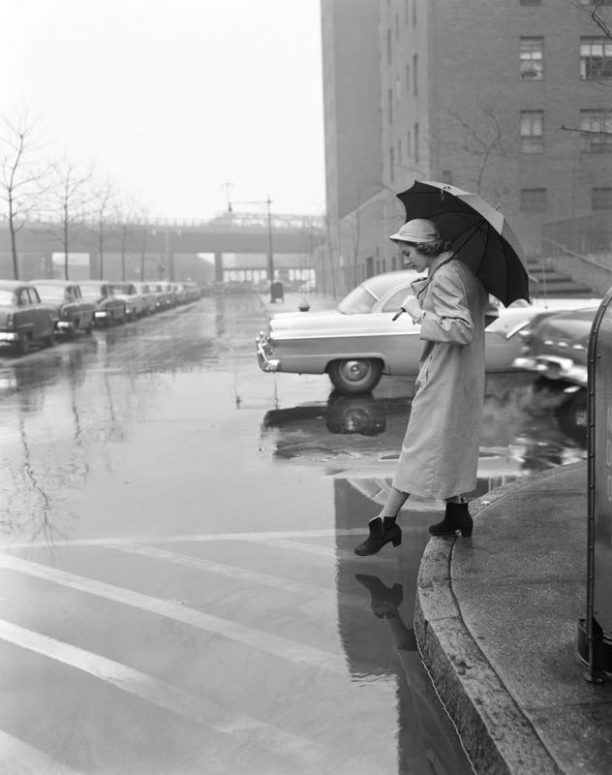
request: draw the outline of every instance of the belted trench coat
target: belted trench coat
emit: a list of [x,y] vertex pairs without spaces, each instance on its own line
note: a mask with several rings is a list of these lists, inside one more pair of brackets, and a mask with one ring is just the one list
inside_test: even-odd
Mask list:
[[425,497],[444,499],[472,491],[476,486],[485,373],[484,360],[484,327],[488,296],[481,283],[469,267],[461,261],[443,253],[431,262],[427,279],[417,281],[411,285],[424,313],[421,323],[420,337],[424,342],[409,420],[392,486],[401,491]]

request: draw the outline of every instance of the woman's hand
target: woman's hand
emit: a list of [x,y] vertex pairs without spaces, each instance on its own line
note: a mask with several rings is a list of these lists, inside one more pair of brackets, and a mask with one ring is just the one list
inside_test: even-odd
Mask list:
[[424,312],[415,296],[411,294],[403,300],[401,307],[406,313],[410,315],[414,323],[418,323],[423,319]]

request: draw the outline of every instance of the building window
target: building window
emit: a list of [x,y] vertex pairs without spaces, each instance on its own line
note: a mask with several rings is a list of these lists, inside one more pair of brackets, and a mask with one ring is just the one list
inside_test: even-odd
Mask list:
[[396,40],[400,39],[399,38],[399,16],[397,13],[395,16],[395,32]]
[[412,0],[413,5],[412,6],[412,23],[413,27],[416,26],[417,22],[417,0]]
[[544,188],[536,188],[532,189],[520,189],[520,210],[524,212],[541,212],[546,210],[547,204],[547,190]]
[[541,5],[541,0],[520,0],[520,5],[534,6],[535,5]]
[[390,180],[393,181],[394,179],[395,153],[393,148],[390,148],[389,151],[390,174]]
[[406,91],[410,91],[411,86],[410,73],[410,65],[406,63],[405,70],[405,75]]
[[580,73],[581,79],[586,80],[605,78],[612,78],[612,40],[605,37],[582,37],[580,44]]
[[397,145],[397,161],[401,166],[402,160],[402,146],[401,139],[399,139]]
[[407,130],[406,139],[406,153],[408,158],[410,158],[412,154],[412,135],[410,130]]
[[442,170],[441,175],[442,182],[447,184],[452,185],[452,171],[450,170]]
[[413,94],[417,96],[418,90],[418,55],[414,53],[412,62],[413,80]]
[[393,122],[393,92],[390,88],[388,91],[388,118],[390,126]]
[[519,71],[521,80],[543,80],[543,53],[544,39],[541,37],[522,37],[520,40],[520,64]]
[[608,152],[612,151],[612,112],[605,110],[582,110],[581,115],[580,127],[581,133],[581,151],[588,153],[595,153]]
[[392,64],[392,34],[390,28],[387,32],[387,58],[388,64]]
[[612,187],[605,187],[603,188],[592,188],[592,210],[596,211],[607,210],[612,210]]
[[413,134],[414,138],[414,157],[415,163],[419,163],[419,124],[415,122]]
[[406,23],[407,24],[409,20],[409,0],[404,0],[405,24]]
[[520,124],[521,152],[525,154],[543,153],[544,149],[543,124],[543,111],[521,111],[520,116]]

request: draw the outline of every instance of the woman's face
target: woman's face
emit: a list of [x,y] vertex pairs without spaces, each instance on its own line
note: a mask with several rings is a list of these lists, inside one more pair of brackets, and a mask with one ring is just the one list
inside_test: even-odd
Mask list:
[[431,257],[422,253],[414,243],[404,242],[401,245],[401,250],[403,261],[405,265],[414,267],[419,272],[424,271],[429,265],[431,261]]

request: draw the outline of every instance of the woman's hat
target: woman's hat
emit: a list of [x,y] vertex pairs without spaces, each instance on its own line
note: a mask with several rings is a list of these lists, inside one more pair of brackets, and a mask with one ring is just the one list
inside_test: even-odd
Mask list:
[[390,236],[389,239],[401,242],[409,242],[417,244],[430,243],[439,240],[440,236],[436,226],[432,221],[424,219],[412,219],[404,224],[397,233]]

